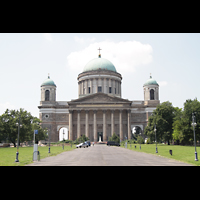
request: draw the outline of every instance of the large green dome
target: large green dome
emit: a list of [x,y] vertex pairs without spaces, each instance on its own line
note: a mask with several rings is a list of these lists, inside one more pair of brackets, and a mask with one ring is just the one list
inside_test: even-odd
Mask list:
[[100,54],[99,57],[92,60],[87,63],[84,68],[83,72],[91,71],[96,70],[102,69],[112,71],[117,72],[115,67],[109,60],[102,58],[101,58]]
[[151,75],[150,77],[151,78],[147,80],[143,86],[152,85],[158,85],[158,84],[154,78],[153,80]]
[[41,84],[41,88],[43,86],[51,85],[49,86],[56,86],[53,80],[49,78],[51,77],[49,75],[48,78]]

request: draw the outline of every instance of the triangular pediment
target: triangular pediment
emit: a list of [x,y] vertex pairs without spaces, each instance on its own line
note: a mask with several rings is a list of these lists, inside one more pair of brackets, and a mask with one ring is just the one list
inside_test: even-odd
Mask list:
[[94,103],[92,104],[97,103],[131,103],[131,101],[124,99],[111,95],[103,93],[97,93],[89,95],[88,95],[84,97],[82,97],[78,99],[73,100],[69,102],[68,103],[68,104],[73,103]]

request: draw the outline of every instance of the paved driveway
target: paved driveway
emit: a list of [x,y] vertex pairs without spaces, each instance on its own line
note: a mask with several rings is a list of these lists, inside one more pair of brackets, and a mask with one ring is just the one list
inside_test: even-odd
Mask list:
[[138,152],[123,148],[113,146],[109,147],[101,144],[92,146],[87,148],[81,148],[70,151],[64,152],[56,156],[50,157],[45,158],[28,165],[29,166],[190,166],[192,165],[170,159],[141,152]]

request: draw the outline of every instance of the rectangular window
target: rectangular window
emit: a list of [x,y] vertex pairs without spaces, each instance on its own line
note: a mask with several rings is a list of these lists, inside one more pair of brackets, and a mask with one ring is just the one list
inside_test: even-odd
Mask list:
[[112,87],[109,87],[109,93],[112,93]]
[[88,92],[90,95],[90,87],[88,87]]
[[100,86],[98,86],[98,92],[102,92],[102,87]]

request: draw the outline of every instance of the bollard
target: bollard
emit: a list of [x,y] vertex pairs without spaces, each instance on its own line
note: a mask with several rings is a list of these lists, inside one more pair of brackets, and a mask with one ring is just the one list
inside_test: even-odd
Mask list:
[[135,147],[136,149],[136,144]]
[[38,153],[37,160],[40,161],[40,152],[38,150]]
[[172,156],[172,150],[169,150],[169,152]]

